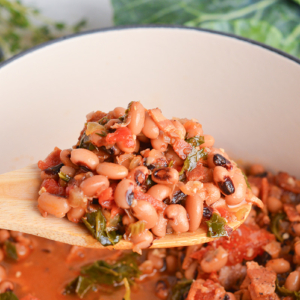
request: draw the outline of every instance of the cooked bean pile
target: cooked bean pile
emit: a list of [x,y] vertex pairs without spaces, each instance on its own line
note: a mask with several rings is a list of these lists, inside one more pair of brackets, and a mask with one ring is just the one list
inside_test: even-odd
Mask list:
[[[122,267],[124,271],[120,276],[134,274],[133,282],[137,285],[131,284],[131,300],[143,299],[182,300],[294,300],[300,297],[300,181],[286,173],[282,172],[275,175],[265,171],[261,165],[254,165],[245,171],[253,193],[261,199],[265,205],[261,208],[254,207],[245,222],[228,237],[222,237],[207,244],[176,248],[145,250],[141,257],[137,257],[139,273],[130,271],[132,263],[128,264],[129,268]],[[10,271],[16,264],[11,260],[23,261],[27,262],[37,255],[37,250],[44,253],[37,265],[53,260],[63,247],[70,247],[53,241],[49,250],[45,240],[34,237],[29,238],[19,233],[0,230],[0,296],[9,293],[13,290],[20,296],[28,295],[21,300],[42,300],[44,296],[33,297],[28,294],[36,295],[37,290],[35,279],[21,277],[27,284],[31,283],[33,288],[22,289],[18,280],[19,275],[35,269],[24,263],[17,273]],[[97,257],[103,259],[107,258],[111,261],[117,261],[122,256],[122,251],[109,251],[109,255],[103,252],[73,246],[70,252],[62,251],[66,256],[58,265],[60,274],[73,269],[68,264],[73,261],[81,266],[93,262],[87,252],[99,253]],[[82,287],[87,288],[85,281],[78,282],[73,295],[62,293],[61,286],[57,286],[58,296],[50,299],[94,299],[101,295],[105,299],[121,299],[125,292],[118,293],[116,286],[111,287],[106,284],[105,289],[92,289],[82,292]],[[97,270],[94,265],[83,266],[84,276],[92,277]],[[37,295],[42,295],[46,287],[42,284]],[[103,275],[103,266],[107,269],[111,266],[103,263],[100,270]],[[77,276],[80,271],[76,265],[73,276]],[[114,289],[114,294],[105,294],[104,290],[111,293],[110,288]],[[71,277],[67,279],[73,283],[75,279]],[[52,248],[57,251],[51,255]],[[107,279],[99,276],[102,281]],[[106,276],[112,276],[109,271]],[[57,184],[52,187],[58,189]],[[54,268],[56,264],[50,263]],[[53,278],[49,275],[50,282]],[[31,238],[36,242],[32,243]]]
[[158,108],[146,110],[140,102],[131,102],[126,110],[118,107],[108,113],[98,111],[87,114],[87,120],[76,145],[71,149],[60,150],[56,148],[44,161],[40,161],[38,165],[42,171],[41,176],[43,180],[38,201],[38,206],[43,216],[50,214],[60,218],[66,216],[72,222],[83,222],[94,236],[104,245],[115,245],[122,237],[134,243],[133,250],[137,252],[150,246],[155,238],[163,237],[168,233],[194,232],[208,221],[214,222],[220,215],[224,224],[223,233],[209,232],[213,236],[230,235],[230,228],[225,224],[236,219],[227,206],[238,206],[250,201],[262,206],[261,202],[251,191],[240,168],[230,159],[223,149],[215,149],[213,136],[203,134],[202,125],[195,120],[173,118],[168,120]]

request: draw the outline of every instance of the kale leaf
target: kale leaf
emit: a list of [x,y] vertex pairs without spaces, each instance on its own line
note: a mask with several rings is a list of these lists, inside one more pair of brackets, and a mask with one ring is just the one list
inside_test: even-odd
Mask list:
[[197,149],[193,147],[192,151],[190,152],[185,160],[182,168],[179,174],[180,175],[181,175],[186,171],[190,171],[194,169],[197,165],[197,163],[201,158],[203,159],[207,159],[207,154],[204,150],[204,149],[197,150]]
[[196,136],[188,139],[186,139],[186,143],[187,142],[193,146],[193,147],[197,147],[204,143],[205,142],[204,137],[205,136]]
[[18,255],[17,253],[15,244],[7,240],[6,242],[5,240],[5,251],[7,256],[15,261],[19,260],[18,259]]
[[90,265],[82,267],[80,275],[68,284],[65,289],[64,294],[76,294],[82,299],[86,293],[98,285],[118,286],[125,283],[125,281],[131,284],[133,283],[133,279],[139,277],[141,273],[138,267],[137,260],[137,254],[133,253],[124,256],[114,264],[110,264],[104,261],[97,261]]
[[213,213],[212,216],[209,221],[206,221],[206,222],[208,229],[207,236],[215,238],[216,237],[228,236],[228,232],[226,230],[226,220],[216,213]]
[[190,289],[193,282],[193,280],[191,280],[183,279],[179,281],[172,287],[171,292],[168,298],[168,300],[177,300],[186,299],[188,293]]
[[274,234],[278,241],[283,242],[283,238],[279,231],[279,227],[280,223],[281,220],[285,219],[286,216],[285,213],[279,213],[272,217],[271,219],[271,223],[270,228],[273,234]]
[[300,26],[299,22],[300,14],[300,0],[293,0],[294,2],[287,0],[254,0],[232,1],[191,0],[187,1],[179,0],[154,0],[150,1],[146,0],[140,0],[133,5],[131,0],[112,0],[114,11],[114,20],[116,25],[145,24],[165,24],[182,25],[196,27],[224,32],[238,35],[261,42],[287,52],[295,56],[300,57]]
[[300,300],[300,292],[292,291],[289,290],[283,286],[279,286],[278,280],[276,280],[276,292],[282,296],[288,296],[286,297],[290,296],[297,300]]
[[114,245],[119,242],[122,238],[122,236],[118,230],[111,230],[111,228],[106,226],[107,225],[107,221],[103,214],[101,210],[99,210],[91,213],[87,213],[83,219],[82,217],[82,220],[84,224],[90,232],[94,238],[98,240],[103,246],[107,246]]
[[18,300],[17,296],[12,292],[4,292],[6,293],[1,293],[0,296],[0,300]]

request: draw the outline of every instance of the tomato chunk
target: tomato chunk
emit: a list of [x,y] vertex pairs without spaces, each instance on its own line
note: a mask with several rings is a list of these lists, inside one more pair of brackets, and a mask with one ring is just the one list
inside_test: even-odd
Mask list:
[[59,148],[55,147],[55,149],[47,156],[45,160],[40,160],[38,163],[38,167],[42,170],[44,170],[50,167],[56,166],[57,165],[61,163],[60,157],[60,153],[61,151]]
[[103,207],[108,209],[112,209],[114,201],[113,190],[110,186],[109,188],[108,188],[101,192],[98,198],[99,204]]
[[109,144],[114,144],[117,142],[123,141],[125,147],[132,148],[135,146],[135,141],[131,132],[127,127],[120,127],[113,133],[109,133],[106,137],[106,142]]
[[54,179],[45,179],[42,183],[41,188],[44,187],[48,193],[60,196],[64,196],[65,194],[65,189],[58,184]]
[[192,145],[183,140],[179,139],[173,144],[173,148],[176,153],[180,158],[184,160],[186,159],[188,154],[192,151],[193,148]]
[[253,260],[257,255],[261,255],[264,251],[262,247],[275,239],[274,235],[268,232],[264,229],[261,229],[255,226],[242,224],[239,228],[232,232],[231,239],[221,238],[215,242],[211,242],[206,248],[203,248],[196,252],[191,255],[192,258],[199,260],[201,260],[204,254],[205,253],[210,250],[216,248],[220,245],[228,251],[228,260],[227,265],[234,265],[240,263],[244,260]]
[[142,200],[144,200],[148,202],[156,209],[160,210],[164,210],[165,209],[167,205],[161,201],[160,201],[156,199],[150,195],[142,192],[137,189],[135,189],[134,194],[135,199]]
[[30,295],[28,295],[24,297],[20,299],[22,300],[39,300],[39,299],[29,294]]

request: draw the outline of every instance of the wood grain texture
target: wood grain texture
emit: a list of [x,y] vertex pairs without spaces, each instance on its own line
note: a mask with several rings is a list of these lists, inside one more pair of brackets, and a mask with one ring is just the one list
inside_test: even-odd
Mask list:
[[[60,219],[49,215],[47,218],[43,218],[38,210],[37,205],[38,192],[41,182],[40,175],[40,171],[36,165],[32,165],[25,168],[4,174],[0,175],[0,228],[4,229],[20,231],[26,233],[69,244],[93,248],[104,248],[98,241],[94,239],[82,225],[76,224],[69,221],[65,218]],[[185,246],[205,243],[214,239],[206,237],[206,230],[200,227],[196,232],[192,233],[189,232],[181,234],[171,234],[167,235],[163,238],[155,240],[151,248],[163,248]],[[123,240],[113,247],[107,247],[113,249],[131,249],[132,245],[130,242]],[[251,209],[250,203],[247,207],[247,213],[242,221],[228,224],[231,228],[235,229],[245,220]]]

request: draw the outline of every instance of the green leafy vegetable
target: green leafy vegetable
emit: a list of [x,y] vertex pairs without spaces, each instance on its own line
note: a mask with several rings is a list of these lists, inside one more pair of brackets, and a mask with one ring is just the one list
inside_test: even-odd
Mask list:
[[146,181],[146,185],[148,189],[149,189],[156,184],[152,179],[151,176],[148,176]]
[[6,293],[1,293],[0,296],[0,300],[18,300],[17,296],[12,292],[4,292]]
[[169,167],[171,167],[169,168],[173,167],[174,163],[173,159],[172,162],[171,160],[168,166]]
[[278,280],[276,280],[276,292],[282,296],[290,296],[297,300],[300,300],[300,292],[292,291],[289,290],[283,286],[279,286]]
[[130,295],[130,286],[128,281],[127,278],[124,278],[123,281],[124,287],[125,285],[125,294],[123,298],[123,300],[131,300]]
[[144,221],[137,221],[137,222],[130,224],[128,228],[129,234],[133,235],[137,235],[141,233],[145,230],[146,226],[146,222]]
[[283,213],[279,213],[272,217],[271,219],[271,223],[270,228],[273,234],[274,234],[278,241],[283,242],[283,238],[279,231],[279,227],[280,223],[281,220],[285,219],[286,215]]
[[122,236],[119,232],[118,230],[111,230],[111,228],[106,226],[107,221],[103,214],[101,210],[99,210],[91,213],[87,213],[85,217],[82,220],[84,224],[96,240],[97,239],[103,246],[107,246],[114,245],[119,242],[122,238]]
[[205,136],[197,136],[190,138],[185,141],[187,142],[193,146],[193,147],[197,147],[204,143],[205,142],[204,137]]
[[132,100],[128,105],[127,109],[125,110],[125,114],[123,116],[119,117],[119,120],[123,123],[125,123],[128,117],[129,111],[130,113],[131,106],[133,102]]
[[243,175],[247,186],[250,190],[252,190],[248,180],[247,176],[242,172]]
[[6,293],[1,293],[0,296],[0,300],[18,300],[18,297],[12,292],[4,292]]
[[219,214],[215,213],[213,213],[211,218],[208,222],[207,220],[206,222],[208,229],[207,236],[215,238],[216,237],[228,236],[228,233],[225,228],[226,223],[227,223],[225,219],[220,216]]
[[102,137],[106,137],[107,135],[108,134],[104,131],[101,132],[103,133],[95,133],[98,135]]
[[179,174],[180,175],[181,175],[186,171],[190,171],[194,169],[197,165],[197,163],[201,158],[203,159],[207,159],[207,153],[203,150],[205,149],[195,150],[197,149],[193,147],[192,151],[189,154],[185,160],[182,168]]
[[191,0],[187,1],[179,0],[167,0],[163,1],[159,0],[141,0],[132,2],[132,0],[112,0],[114,11],[114,19],[116,25],[144,24],[177,24],[214,30],[235,34],[261,42],[287,52],[295,56],[300,57],[300,26],[299,22],[300,16],[300,0],[293,0],[294,2],[287,0],[254,0],[232,1]]
[[184,279],[179,281],[172,287],[172,289],[170,295],[169,294],[168,300],[177,300],[186,299],[186,297],[190,289],[193,282],[193,280],[190,280]]
[[72,178],[70,176],[65,174],[61,172],[58,173],[58,174],[61,179],[67,182]]
[[5,251],[8,257],[16,261],[18,260],[18,255],[17,253],[15,244],[7,240],[6,242],[5,240]]
[[[81,298],[90,290],[97,285],[102,285],[115,286],[125,284],[126,291],[127,289],[126,284],[133,283],[133,279],[139,277],[141,273],[140,273],[137,262],[137,254],[130,254],[125,256],[115,263],[113,264],[109,264],[104,261],[97,261],[90,265],[86,266],[81,269],[81,274],[67,285],[65,289],[65,294],[77,294]],[[127,297],[128,297],[128,291],[126,293]],[[130,298],[125,298],[125,300],[130,299]]]
[[43,17],[36,9],[23,5],[19,0],[0,0],[0,13],[1,17],[0,36],[0,62],[22,51],[41,43],[66,35],[67,33],[76,32],[82,30],[85,24],[81,21],[73,27],[60,22],[55,22]]

